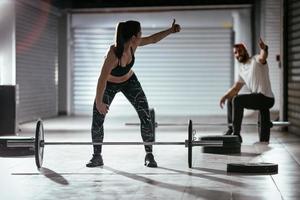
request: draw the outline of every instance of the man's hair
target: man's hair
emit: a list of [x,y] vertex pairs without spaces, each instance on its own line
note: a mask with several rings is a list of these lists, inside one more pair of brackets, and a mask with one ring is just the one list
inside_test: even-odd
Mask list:
[[233,47],[234,48],[239,48],[243,49],[247,51],[246,45],[243,43],[236,43],[238,44],[234,44]]

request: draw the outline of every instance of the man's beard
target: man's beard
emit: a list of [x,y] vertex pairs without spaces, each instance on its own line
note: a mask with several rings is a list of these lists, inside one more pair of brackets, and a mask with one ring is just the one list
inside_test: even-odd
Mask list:
[[245,55],[241,56],[240,56],[236,59],[241,63],[245,63],[247,60],[247,56]]

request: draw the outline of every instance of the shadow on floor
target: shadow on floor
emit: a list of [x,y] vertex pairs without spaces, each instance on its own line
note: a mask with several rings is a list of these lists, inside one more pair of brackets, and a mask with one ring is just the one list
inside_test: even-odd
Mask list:
[[57,173],[54,171],[47,168],[44,168],[44,167],[40,169],[40,173],[52,181],[59,184],[64,185],[69,185],[69,183],[62,175]]
[[32,176],[36,176],[40,175],[44,176],[54,182],[63,185],[69,185],[69,183],[62,175],[62,174],[56,172],[50,169],[43,167],[39,169],[39,172],[41,173],[12,173],[12,175],[25,176],[23,175]]
[[[154,186],[179,192],[182,192],[188,195],[190,195],[194,196],[198,198],[211,199],[227,199],[231,197],[231,192],[222,191],[214,189],[203,189],[203,187],[191,186],[187,186],[176,184],[167,183],[160,181],[155,180],[147,177],[140,176],[136,174],[123,171],[111,168],[112,167],[105,166],[104,169],[115,173],[122,176],[138,181]],[[243,187],[243,183],[239,182],[235,182],[229,181],[225,179],[207,176],[202,174],[197,174],[189,172],[161,167],[158,168],[179,173],[186,174],[189,176],[194,176],[223,182],[224,183],[229,184],[234,183],[232,184],[238,187]],[[256,199],[256,197],[252,196],[245,196],[245,198],[252,199]]]
[[227,173],[227,172],[223,170],[214,169],[199,167],[193,167],[193,170],[196,170],[208,172],[216,174],[226,175]]
[[[202,173],[198,173],[190,172],[179,170],[162,167],[157,167],[160,169],[161,169],[174,172],[181,174],[187,175],[190,176],[197,177],[214,181],[218,182],[235,186],[239,186],[243,187],[248,185],[242,182],[235,181],[231,181],[225,178],[216,177],[216,176],[207,175]],[[219,174],[227,175],[226,174],[228,173],[224,172],[225,171],[211,169],[211,170],[209,171],[214,173],[214,175]],[[201,168],[192,168],[195,169],[201,170]],[[218,173],[215,173],[216,172]]]
[[256,157],[262,155],[259,153],[246,152],[242,152],[239,154],[230,154],[229,156],[244,157]]

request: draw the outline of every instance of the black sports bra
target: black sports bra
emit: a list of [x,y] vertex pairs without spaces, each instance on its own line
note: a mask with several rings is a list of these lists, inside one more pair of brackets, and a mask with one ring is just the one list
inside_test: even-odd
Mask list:
[[132,58],[131,62],[125,66],[121,66],[121,60],[119,60],[119,62],[117,66],[113,69],[112,68],[111,75],[116,76],[122,76],[128,73],[133,66],[134,64],[135,59],[132,47],[131,49],[131,52]]

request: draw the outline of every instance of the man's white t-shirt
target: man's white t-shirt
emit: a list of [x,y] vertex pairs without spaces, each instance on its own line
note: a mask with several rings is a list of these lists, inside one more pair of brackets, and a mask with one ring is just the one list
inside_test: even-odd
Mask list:
[[272,91],[271,86],[269,75],[269,68],[267,63],[262,65],[259,61],[259,59],[258,55],[254,55],[256,56],[251,57],[248,62],[244,64],[242,63],[238,63],[239,75],[238,82],[240,82],[245,83],[248,88],[250,89],[251,93],[261,93],[266,96],[269,97],[274,98],[274,95]]

